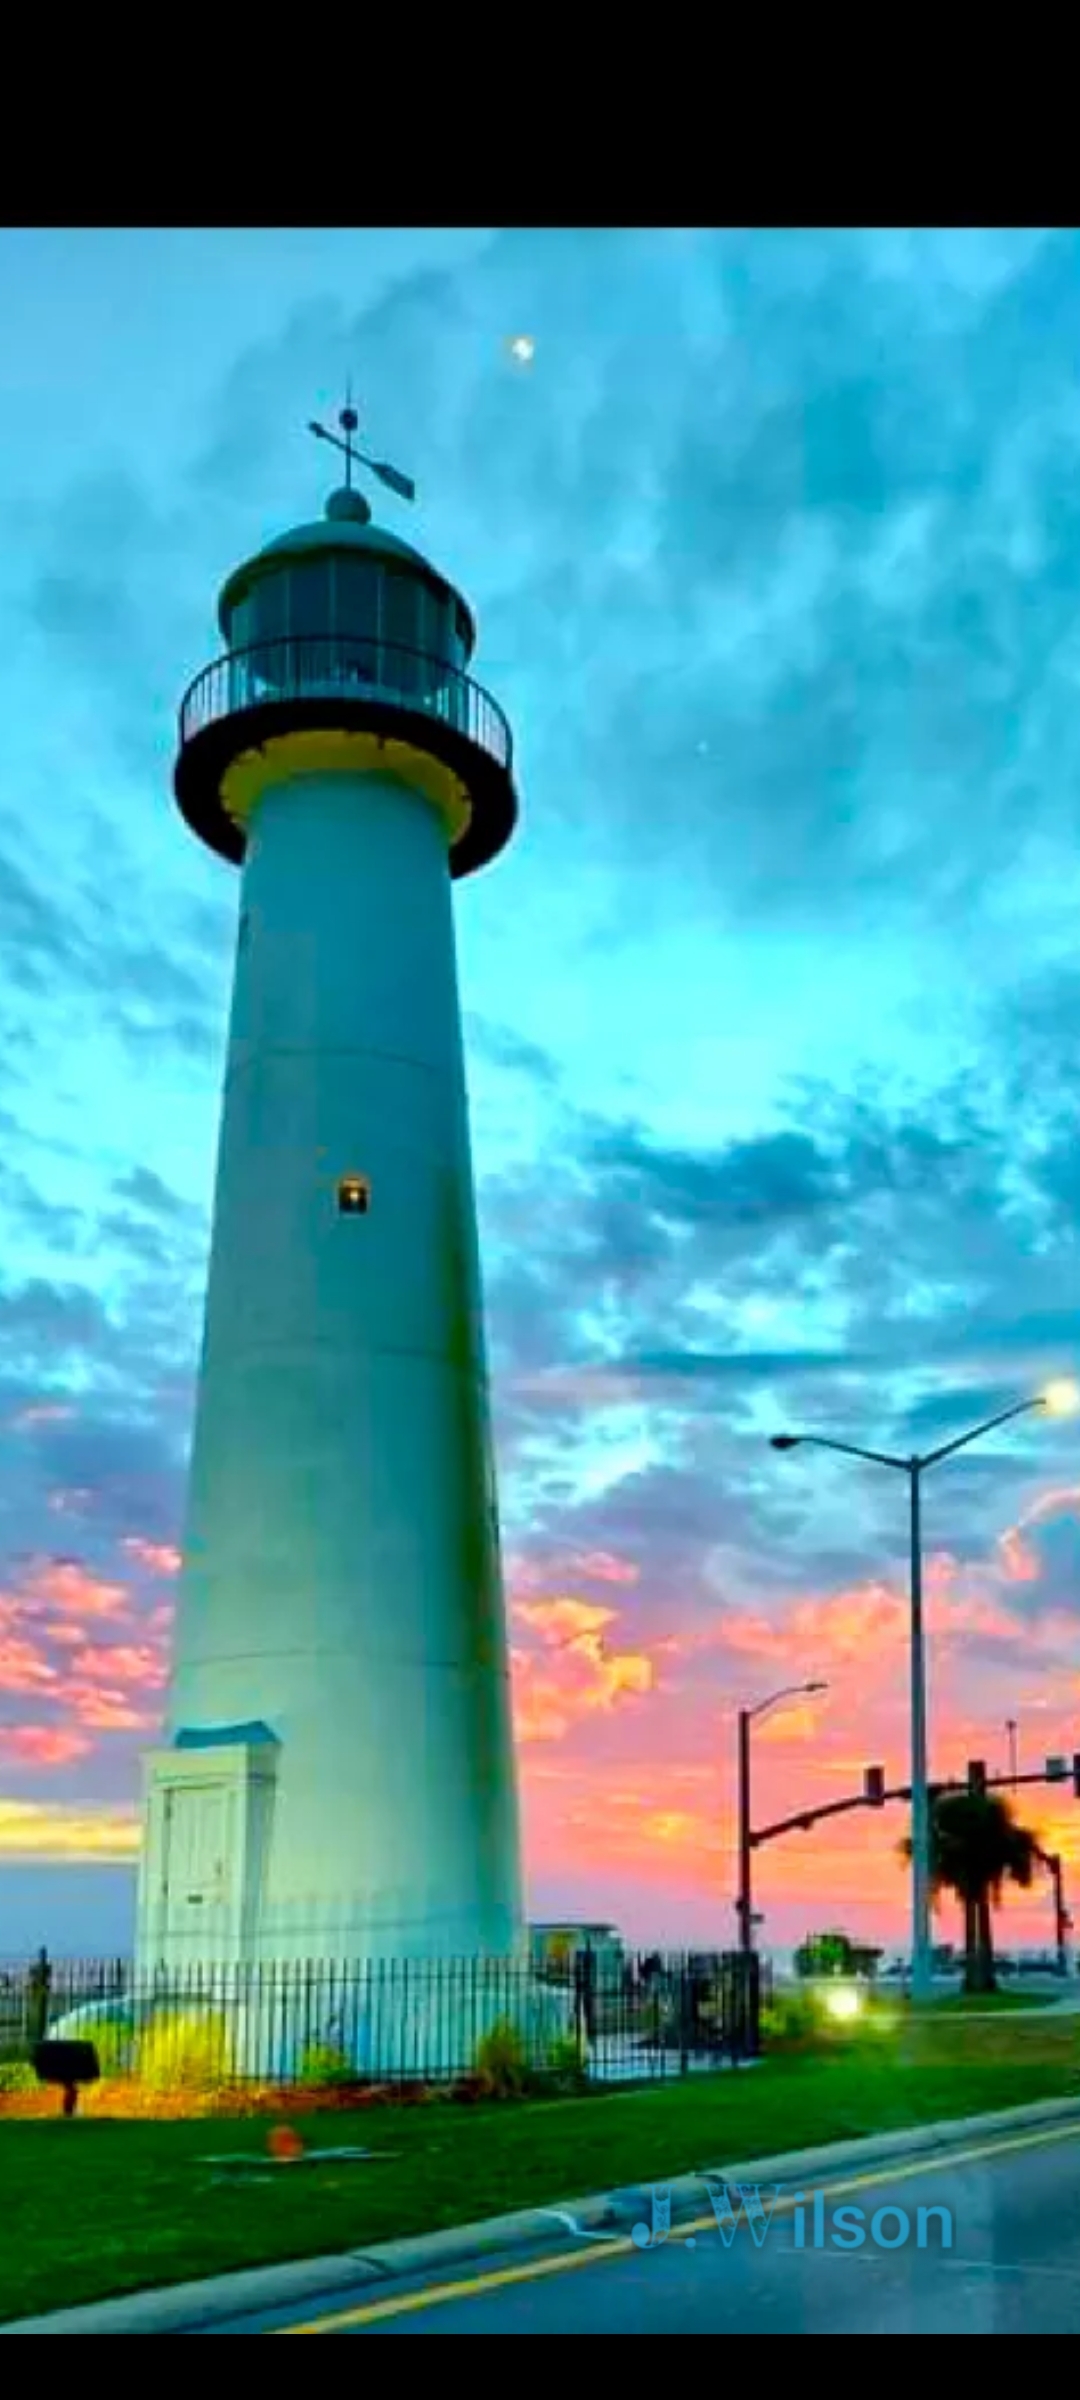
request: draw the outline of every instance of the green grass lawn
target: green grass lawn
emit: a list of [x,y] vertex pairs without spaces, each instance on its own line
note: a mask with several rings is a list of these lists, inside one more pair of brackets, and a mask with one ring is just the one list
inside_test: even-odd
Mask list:
[[1042,1991],[1027,1993],[1010,1988],[1002,1988],[982,1995],[959,1992],[935,1996],[928,2004],[933,2010],[951,2014],[973,2013],[977,2014],[1023,2010],[1038,2010],[1059,2004],[1066,1992],[1063,1986],[1051,1992]]
[[436,2103],[294,2119],[312,2145],[365,2144],[399,2154],[384,2164],[274,2170],[265,2181],[235,2187],[215,2180],[207,2155],[242,2151],[265,2155],[267,2123],[250,2119],[172,2122],[0,2120],[0,2320],[201,2275],[368,2245],[529,2205],[563,2200],[614,2184],[658,2179],[805,2145],[1080,2091],[1080,2019],[974,2025],[940,2018],[797,2054],[772,2056],[754,2070],[587,2098],[476,2106]]

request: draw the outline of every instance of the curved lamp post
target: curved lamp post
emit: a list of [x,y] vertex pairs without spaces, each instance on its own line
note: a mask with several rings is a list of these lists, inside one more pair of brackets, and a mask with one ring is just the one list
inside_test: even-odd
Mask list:
[[1038,1409],[1057,1416],[1075,1413],[1080,1406],[1080,1390],[1071,1379],[1060,1378],[1047,1385],[1042,1392],[1016,1404],[926,1454],[901,1457],[812,1434],[781,1434],[771,1437],[771,1446],[780,1452],[811,1444],[893,1468],[908,1476],[910,1495],[911,1696],[912,2001],[926,2000],[931,1990],[929,1797],[927,1777],[926,1677],[922,1583],[921,1478],[924,1471],[1017,1416]]
[[753,1949],[752,1926],[750,1773],[750,1724],[785,1698],[823,1692],[829,1687],[823,1681],[811,1681],[783,1687],[749,1709],[740,1709],[738,1719],[739,1890],[736,1904],[740,1951],[745,1955]]

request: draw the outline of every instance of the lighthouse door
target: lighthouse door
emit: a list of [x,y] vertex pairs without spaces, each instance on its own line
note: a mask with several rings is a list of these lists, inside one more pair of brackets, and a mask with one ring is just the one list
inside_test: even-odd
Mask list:
[[163,1850],[163,1927],[169,1956],[207,1955],[207,1947],[230,1933],[235,1794],[225,1781],[177,1785],[166,1793]]

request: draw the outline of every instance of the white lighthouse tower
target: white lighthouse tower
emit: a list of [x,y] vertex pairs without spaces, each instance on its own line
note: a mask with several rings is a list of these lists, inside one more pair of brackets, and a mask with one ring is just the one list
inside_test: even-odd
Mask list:
[[[520,1936],[518,1833],[496,1501],[450,884],[496,857],[516,823],[509,728],[498,706],[467,674],[475,628],[466,602],[416,549],[376,524],[353,482],[355,415],[342,411],[348,477],[319,521],[280,536],[228,577],[218,608],[227,653],[194,681],[182,704],[175,792],[187,824],[243,874],[205,1324],[165,1745],[148,1760],[138,1949],[142,1964],[509,1955]],[[413,488],[390,468],[374,470],[407,498]]]

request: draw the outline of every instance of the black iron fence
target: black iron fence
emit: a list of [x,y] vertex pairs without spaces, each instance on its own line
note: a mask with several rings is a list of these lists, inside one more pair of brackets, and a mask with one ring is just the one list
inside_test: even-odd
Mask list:
[[226,654],[205,668],[186,691],[180,709],[180,738],[182,746],[215,719],[267,703],[339,695],[371,698],[444,721],[509,769],[513,743],[507,718],[492,696],[448,660],[382,639],[331,634],[289,637],[255,644]]
[[582,1950],[566,1961],[463,1959],[184,1966],[139,1973],[129,1961],[37,1960],[0,1966],[0,2066],[29,2060],[35,2044],[47,2036],[91,2041],[103,2075],[133,2077],[164,2089],[234,2082],[339,2086],[394,2082],[450,2083],[475,2078],[498,2085],[573,2072],[600,2083],[685,2075],[756,2056],[761,2003],[768,1998],[768,1976],[758,1960],[728,1953],[615,1957]]

